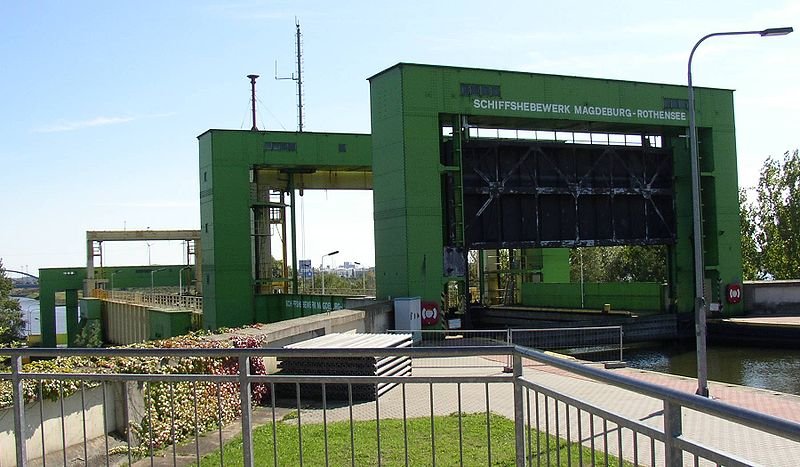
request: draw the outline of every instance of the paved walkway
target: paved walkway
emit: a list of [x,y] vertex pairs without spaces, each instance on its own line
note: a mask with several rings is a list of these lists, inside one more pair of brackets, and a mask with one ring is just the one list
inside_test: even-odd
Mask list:
[[736,323],[753,324],[765,325],[788,326],[800,326],[800,316],[759,316],[755,317],[729,318],[722,320]]
[[[707,446],[740,456],[752,463],[773,466],[796,466],[800,457],[800,444],[684,408],[682,415],[684,436]],[[660,401],[527,360],[523,374],[532,382],[659,430],[663,429],[663,406]],[[607,450],[612,457],[618,457],[620,452],[626,460],[651,465],[651,440],[641,435],[634,438],[631,430],[623,429],[622,434],[614,423],[604,424],[601,418],[591,418],[581,410],[581,432],[577,430],[578,411],[574,406],[567,411],[563,403],[559,403],[558,416],[553,399],[549,399],[546,413],[544,398],[540,393],[538,418],[535,410],[535,393],[531,392],[531,427],[536,428],[537,419],[542,431],[547,420],[550,433],[556,434],[556,416],[558,420],[558,435],[567,439],[567,417],[571,423],[569,438],[600,450]],[[793,420],[800,421],[800,397],[727,384],[710,382],[710,391],[713,398],[731,404]],[[356,404],[353,411],[354,420],[372,420],[378,415],[381,419],[403,417],[403,389],[395,388],[380,398],[377,410],[374,402]],[[695,379],[625,368],[610,371],[693,394],[696,387]],[[406,416],[410,418],[431,416],[431,387],[426,384],[408,384],[405,388]],[[452,376],[465,374],[464,360],[448,362],[443,359],[415,361],[414,376]],[[488,410],[513,419],[513,389],[511,384],[490,384]],[[458,411],[459,395],[456,384],[442,384],[433,386],[434,415],[451,414]],[[478,413],[487,411],[486,384],[461,384],[461,409],[467,413]],[[465,373],[475,375],[502,374],[502,366],[487,366],[496,363],[486,359],[475,359]],[[327,422],[350,419],[349,409],[345,406],[327,410]],[[302,412],[303,423],[322,423],[322,410],[315,409]],[[663,457],[663,445],[655,444],[656,458]],[[694,460],[686,456],[685,465],[695,465]],[[699,465],[714,465],[701,461]]]

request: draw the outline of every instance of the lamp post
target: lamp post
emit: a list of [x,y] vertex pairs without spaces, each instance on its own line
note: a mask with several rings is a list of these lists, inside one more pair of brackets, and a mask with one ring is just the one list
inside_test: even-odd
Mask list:
[[324,258],[327,257],[335,255],[339,253],[339,249],[335,251],[331,252],[322,256],[321,261],[321,268],[322,290],[322,295],[325,295],[325,281],[324,276],[325,278],[324,269]]
[[362,267],[361,263],[359,262],[354,262],[354,264],[359,266],[361,268],[362,278],[362,285],[364,292],[365,297],[367,295],[366,282],[366,269]]
[[154,274],[157,272],[163,271],[167,269],[168,268],[161,268],[157,269],[151,270],[151,295],[154,295]]
[[695,280],[695,301],[694,306],[696,330],[697,364],[697,394],[708,398],[706,342],[706,306],[704,294],[704,268],[702,230],[699,162],[694,93],[692,82],[692,62],[695,51],[704,40],[717,36],[747,35],[774,36],[785,35],[793,32],[793,27],[782,27],[780,28],[771,28],[758,31],[740,31],[711,33],[698,40],[691,51],[688,62],[689,137],[690,141],[692,184],[694,268]]
[[[179,272],[179,296],[184,294],[183,293],[183,284],[182,279],[184,270],[191,269],[191,266],[186,266],[182,268],[181,268]],[[188,291],[189,287],[187,287]]]
[[118,270],[114,270],[111,274],[111,294],[113,299],[114,291],[115,287],[114,286],[114,277],[116,273],[123,271],[120,269],[116,269]]

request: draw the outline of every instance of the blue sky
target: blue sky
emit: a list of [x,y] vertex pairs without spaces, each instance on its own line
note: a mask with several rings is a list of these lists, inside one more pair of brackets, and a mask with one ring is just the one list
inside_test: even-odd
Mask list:
[[[370,132],[368,76],[401,61],[681,84],[686,82],[686,59],[695,40],[709,32],[800,25],[800,3],[795,1],[529,2],[434,2],[132,1],[0,2],[0,184],[2,188],[0,254],[9,269],[84,265],[86,230],[199,228],[196,136],[209,128],[248,128],[249,73],[259,73],[259,128],[295,130],[296,122],[294,83],[272,79],[276,59],[281,74],[290,74],[294,66],[294,17],[299,17],[304,34],[306,130]],[[755,36],[712,39],[703,45],[694,59],[695,85],[735,89],[737,137],[740,185],[754,186],[763,159],[800,146],[798,134],[800,31],[786,37],[760,38]],[[318,192],[305,195],[305,256],[318,263],[321,254],[339,248],[338,262],[350,260],[373,265],[371,196],[367,193]],[[140,244],[109,244],[106,248],[106,265],[147,264],[147,246]],[[151,246],[152,263],[181,262],[181,245],[162,242]]]

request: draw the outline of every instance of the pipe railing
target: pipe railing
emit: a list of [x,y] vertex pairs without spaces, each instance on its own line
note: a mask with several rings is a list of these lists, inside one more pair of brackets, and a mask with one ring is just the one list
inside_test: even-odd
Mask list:
[[[272,410],[271,430],[277,430],[279,423],[297,423],[298,435],[309,425],[321,426],[326,442],[323,454],[326,463],[339,454],[328,450],[328,418],[349,422],[351,441],[355,423],[362,418],[377,422],[378,448],[372,455],[381,463],[380,427],[401,414],[404,427],[418,416],[430,419],[430,446],[409,448],[407,432],[404,436],[406,461],[419,449],[427,449],[433,457],[426,462],[436,462],[437,456],[464,456],[462,443],[447,442],[443,453],[433,429],[436,416],[456,415],[459,426],[471,412],[485,414],[486,464],[494,463],[500,455],[491,434],[493,413],[506,417],[513,425],[515,450],[508,461],[519,465],[561,463],[560,457],[576,453],[580,463],[607,460],[611,457],[641,465],[681,465],[708,461],[724,465],[751,465],[754,461],[743,458],[741,452],[710,444],[701,433],[686,434],[689,420],[707,416],[733,424],[743,434],[742,446],[775,435],[788,456],[800,456],[800,423],[679,391],[520,346],[473,346],[469,347],[358,348],[354,349],[293,349],[273,348],[241,349],[0,349],[0,354],[11,359],[10,373],[0,373],[0,381],[10,381],[17,465],[26,466],[29,459],[48,454],[26,451],[32,441],[25,428],[38,421],[38,416],[28,413],[23,394],[26,381],[40,384],[43,380],[80,381],[81,392],[86,382],[101,384],[105,411],[107,385],[122,382],[139,382],[145,393],[164,383],[171,389],[182,384],[224,385],[237,384],[235,402],[241,412],[242,460],[245,465],[255,465],[266,447],[253,445],[254,419],[248,390],[264,384],[271,390],[266,410]],[[127,374],[84,371],[80,373],[28,372],[22,367],[22,358],[47,358],[68,356],[146,358],[156,357],[163,363],[190,357],[236,360],[239,364],[234,374]],[[267,357],[278,359],[345,359],[374,358],[376,362],[399,356],[410,358],[415,365],[411,376],[387,376],[250,374],[251,360]],[[550,368],[560,374],[602,386],[604,395],[615,391],[659,405],[662,410],[644,416],[616,412],[598,402],[556,387],[559,379],[545,380],[541,368]],[[510,355],[513,369],[510,374],[490,368],[479,371],[473,367],[448,370],[417,364],[427,359],[488,358],[502,363]],[[353,403],[353,387],[386,383],[399,386],[369,402]],[[351,398],[342,405],[327,402],[335,387],[347,387]],[[278,422],[274,412],[288,405],[297,409],[297,421]],[[301,387],[321,387],[322,401],[301,400]],[[276,389],[289,386],[292,396],[275,399]],[[288,463],[275,447],[272,462]],[[294,448],[302,458],[302,442]],[[89,410],[83,405],[84,424]],[[540,433],[562,438],[558,442]],[[173,436],[172,447],[182,441]],[[196,460],[201,460],[198,440]],[[62,418],[65,396],[61,393]]]

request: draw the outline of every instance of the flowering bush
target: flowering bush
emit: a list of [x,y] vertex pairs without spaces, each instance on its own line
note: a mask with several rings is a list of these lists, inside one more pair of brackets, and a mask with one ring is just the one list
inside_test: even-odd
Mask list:
[[[129,427],[140,442],[135,451],[142,454],[194,436],[195,432],[204,432],[225,424],[241,415],[241,411],[238,382],[140,382],[145,411],[140,421],[129,420]],[[63,373],[86,372],[117,374],[190,374],[235,375],[240,371],[237,358],[218,359],[202,357],[175,358],[102,356],[98,357],[59,357],[54,359],[34,361],[25,365],[22,371],[36,373]],[[261,347],[262,340],[251,337],[235,337],[228,340],[207,340],[207,332],[200,332],[163,340],[130,345],[116,348],[248,348]],[[42,400],[54,401],[80,391],[82,387],[96,387],[102,383],[64,380],[25,380],[23,384],[26,403]],[[264,404],[269,397],[269,384],[252,384],[251,396],[253,404]],[[3,380],[0,384],[0,409],[12,405],[11,383]],[[250,358],[250,374],[266,374],[266,366],[261,358]]]

